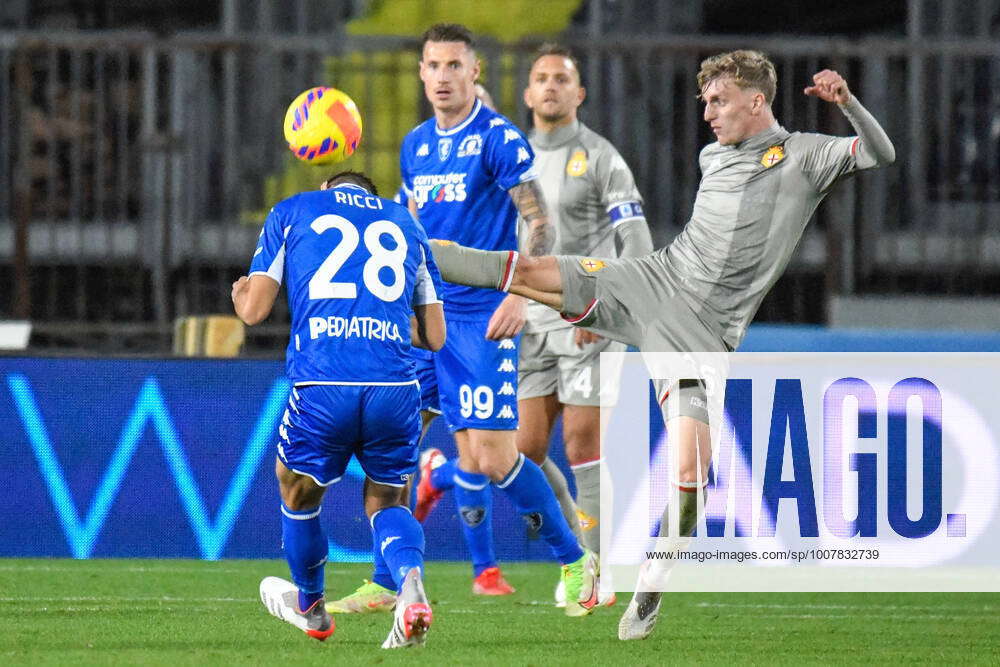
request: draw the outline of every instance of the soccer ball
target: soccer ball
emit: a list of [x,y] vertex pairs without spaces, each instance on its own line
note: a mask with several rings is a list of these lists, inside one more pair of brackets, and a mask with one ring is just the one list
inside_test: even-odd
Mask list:
[[344,92],[330,87],[313,87],[299,94],[287,109],[284,121],[284,134],[290,149],[297,158],[309,164],[319,165],[342,161],[354,153],[360,140],[362,131],[362,121],[355,102]]

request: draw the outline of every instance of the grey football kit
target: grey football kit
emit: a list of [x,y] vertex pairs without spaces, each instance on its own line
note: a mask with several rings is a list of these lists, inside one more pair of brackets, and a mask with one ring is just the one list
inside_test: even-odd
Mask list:
[[[667,247],[640,258],[607,260],[578,256],[558,256],[563,288],[563,312],[567,321],[635,346],[646,352],[728,352],[738,347],[764,296],[784,271],[811,215],[838,179],[853,172],[892,161],[893,147],[883,130],[855,98],[841,107],[859,136],[843,137],[788,131],[776,124],[736,145],[708,144],[698,157],[702,175],[691,218],[677,238]],[[698,409],[688,413],[682,403],[680,412],[707,421]],[[657,386],[661,399],[667,386]]]
[[[653,249],[641,207],[642,201],[629,168],[616,149],[605,139],[576,120],[550,132],[534,131],[528,138],[536,155],[535,166],[556,236],[552,253],[607,258],[644,255]],[[608,338],[579,347],[575,344],[573,327],[553,310],[537,302],[528,302],[527,319],[520,344],[518,398],[525,399],[557,393],[562,404],[594,406],[614,404],[617,394],[618,377],[599,379],[600,352],[624,351],[624,344]],[[523,253],[528,236],[523,219],[520,230]]]

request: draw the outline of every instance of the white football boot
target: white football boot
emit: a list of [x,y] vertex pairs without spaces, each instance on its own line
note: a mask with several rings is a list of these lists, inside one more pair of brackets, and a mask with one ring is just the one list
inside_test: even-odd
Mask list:
[[424,645],[426,636],[433,619],[432,611],[423,588],[420,568],[413,568],[406,574],[395,607],[393,627],[381,647],[386,649]]
[[636,591],[633,596],[626,610],[619,621],[618,636],[620,640],[626,640],[645,639],[652,633],[657,621],[661,603],[661,592],[646,592]]
[[661,605],[662,592],[666,587],[674,562],[665,563],[660,561],[647,560],[640,567],[635,592],[619,623],[619,640],[645,639],[651,634],[656,625]]
[[293,625],[319,641],[324,641],[335,632],[335,623],[325,609],[324,599],[320,599],[307,610],[299,611],[298,590],[294,583],[277,577],[265,577],[260,584],[259,591],[261,600],[270,614]]

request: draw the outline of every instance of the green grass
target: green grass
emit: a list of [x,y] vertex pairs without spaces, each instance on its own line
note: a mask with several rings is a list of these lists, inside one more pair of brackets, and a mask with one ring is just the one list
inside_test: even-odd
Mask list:
[[[436,615],[426,648],[389,652],[378,649],[390,626],[390,615],[337,616],[337,633],[323,644],[268,615],[257,599],[257,583],[265,575],[288,576],[281,561],[0,560],[0,664],[282,664],[589,665],[738,664],[999,663],[1000,655],[1000,596],[993,594],[681,594],[671,596],[654,636],[644,642],[619,642],[615,631],[624,602],[582,619],[566,618],[548,602],[558,573],[553,564],[509,564],[504,567],[508,579],[520,589],[511,598],[487,599],[472,597],[467,564],[428,563],[427,587]],[[328,593],[339,595],[352,590],[369,571],[363,565],[332,564],[327,567]]]

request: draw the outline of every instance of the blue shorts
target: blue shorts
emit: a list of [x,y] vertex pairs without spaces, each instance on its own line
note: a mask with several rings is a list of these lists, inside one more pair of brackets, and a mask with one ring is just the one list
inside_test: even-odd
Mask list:
[[485,340],[488,319],[473,322],[449,320],[445,346],[433,356],[433,362],[417,361],[417,372],[423,392],[436,384],[439,408],[445,419],[450,432],[471,428],[487,430],[516,430],[518,423],[517,400],[517,369],[518,357],[517,338],[500,341]]
[[420,411],[428,411],[440,415],[441,411],[437,379],[435,369],[434,354],[425,350],[414,348],[413,353],[416,374],[420,387]]
[[380,484],[402,487],[416,470],[418,455],[417,443],[420,435],[419,392],[416,383],[404,385],[307,385],[294,388],[279,428],[278,455],[287,468],[297,473],[307,475],[324,487],[337,482],[343,475],[352,455],[357,458],[367,477]]

